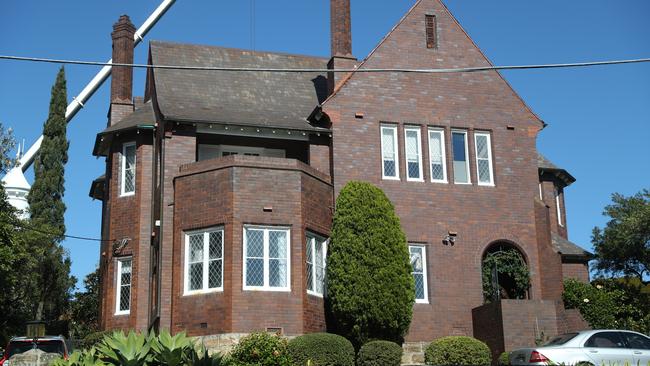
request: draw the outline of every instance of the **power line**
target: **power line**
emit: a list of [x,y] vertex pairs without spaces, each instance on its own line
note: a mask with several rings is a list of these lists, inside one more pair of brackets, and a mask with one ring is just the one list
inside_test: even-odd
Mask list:
[[81,240],[91,241],[106,242],[114,242],[117,240],[109,239],[103,239],[80,236],[63,234],[50,231],[35,228],[35,227],[23,224],[18,221],[12,221],[0,220],[1,223],[10,224],[22,229],[28,230],[36,232],[47,235],[56,236],[62,236],[66,238]]
[[422,73],[426,74],[443,73],[464,73],[497,70],[549,69],[554,68],[566,68],[599,66],[650,62],[650,58],[630,59],[602,61],[581,62],[577,63],[543,64],[492,66],[466,67],[460,68],[422,69],[387,68],[333,69],[311,68],[298,68],[294,69],[276,68],[223,67],[217,66],[194,66],[172,65],[129,64],[125,63],[112,63],[88,61],[42,58],[5,55],[0,55],[0,60],[7,60],[63,64],[94,66],[106,66],[154,69],[191,70],[212,71],[241,72],[272,72],[303,73],[346,72],[359,72],[374,73],[383,72],[406,73]]

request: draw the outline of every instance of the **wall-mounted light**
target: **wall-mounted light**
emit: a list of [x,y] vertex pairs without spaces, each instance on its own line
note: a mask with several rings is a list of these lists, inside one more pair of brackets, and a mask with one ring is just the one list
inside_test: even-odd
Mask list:
[[454,231],[448,231],[448,233],[442,241],[444,245],[448,245],[453,246],[455,243],[458,233]]

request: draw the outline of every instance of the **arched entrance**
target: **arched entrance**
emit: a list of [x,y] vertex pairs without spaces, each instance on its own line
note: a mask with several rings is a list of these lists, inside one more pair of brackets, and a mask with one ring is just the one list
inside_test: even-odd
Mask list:
[[504,241],[498,241],[488,246],[483,255],[482,260],[482,269],[483,291],[485,302],[492,302],[501,299],[529,299],[530,275],[529,269],[523,254],[514,244]]

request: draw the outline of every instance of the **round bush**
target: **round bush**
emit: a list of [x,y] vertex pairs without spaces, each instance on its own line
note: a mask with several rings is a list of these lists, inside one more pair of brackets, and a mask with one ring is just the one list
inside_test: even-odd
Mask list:
[[498,365],[501,366],[506,366],[510,365],[509,359],[510,353],[508,352],[502,352],[498,359]]
[[365,344],[360,348],[357,359],[357,366],[399,366],[401,363],[402,351],[402,347],[396,343],[388,341],[377,340],[379,341],[372,341]]
[[434,340],[425,351],[425,363],[429,365],[487,365],[491,365],[491,353],[489,347],[484,343],[472,337],[460,336],[449,336]]
[[310,359],[313,365],[322,366],[354,366],[355,353],[353,346],[350,341],[341,336],[328,333],[313,333],[297,337],[290,341],[288,345],[288,352],[295,366],[305,366]]
[[238,366],[258,365],[261,366],[290,366],[291,364],[287,351],[287,341],[279,336],[266,333],[253,333],[241,339],[239,343],[234,347],[230,355],[231,360],[233,365]]

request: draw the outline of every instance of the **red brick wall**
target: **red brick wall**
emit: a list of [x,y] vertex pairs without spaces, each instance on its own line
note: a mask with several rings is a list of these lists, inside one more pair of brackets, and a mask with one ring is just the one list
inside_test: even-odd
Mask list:
[[566,218],[566,214],[565,210],[563,189],[560,190],[560,209],[562,225],[559,224],[557,212],[557,207],[555,197],[555,188],[558,183],[556,179],[551,175],[547,173],[542,176],[542,189],[543,201],[549,208],[549,220],[552,231],[567,239],[568,237]]
[[[514,242],[522,249],[533,273],[531,297],[538,300],[542,294],[539,274],[535,213],[533,199],[538,193],[538,179],[535,139],[542,125],[496,71],[479,73],[422,75],[389,73],[355,73],[324,106],[323,111],[331,118],[333,133],[333,173],[336,193],[350,180],[363,180],[378,185],[393,202],[409,241],[423,243],[427,246],[429,295],[430,304],[416,304],[407,341],[425,341],[449,334],[472,334],[471,309],[483,303],[480,265],[483,252],[493,242],[503,240]],[[409,14],[377,48],[361,68],[444,68],[488,65],[487,61],[440,2],[433,0],[422,0],[416,4]],[[452,182],[450,128],[468,129],[470,171],[473,184],[467,185],[430,183],[426,126],[445,128],[448,179]],[[381,180],[380,126],[382,122],[397,123],[399,132],[400,181]],[[425,182],[406,182],[405,175],[403,128],[405,124],[421,126],[424,175]],[[476,130],[491,131],[495,187],[477,186],[472,134]],[[438,49],[426,49],[425,14],[435,14],[438,21]],[[455,246],[444,246],[441,242],[449,230],[459,232]],[[364,119],[354,118],[357,112],[364,113]]]
[[589,268],[587,263],[570,263],[566,262],[562,264],[563,278],[567,279],[568,278],[572,278],[589,284]]
[[[327,176],[296,160],[240,156],[231,156],[184,165],[175,181],[174,228],[174,251],[172,303],[172,331],[187,330],[190,335],[198,335],[233,332],[249,332],[269,327],[282,328],[285,334],[294,335],[309,331],[324,330],[322,299],[307,297],[304,280],[305,266],[304,250],[306,229],[325,235],[329,234],[331,222],[331,205],[332,189]],[[245,224],[266,225],[278,225],[290,227],[290,292],[242,291],[243,228]],[[205,295],[183,296],[184,230],[224,225],[224,291]],[[200,323],[207,323],[206,328],[201,328]]]
[[542,294],[542,299],[549,300],[562,300],[563,285],[562,281],[563,271],[563,266],[561,262],[561,257],[552,245],[549,218],[549,207],[536,198],[534,202],[535,208],[537,236],[538,261],[539,259],[538,268],[543,269],[539,273]]

